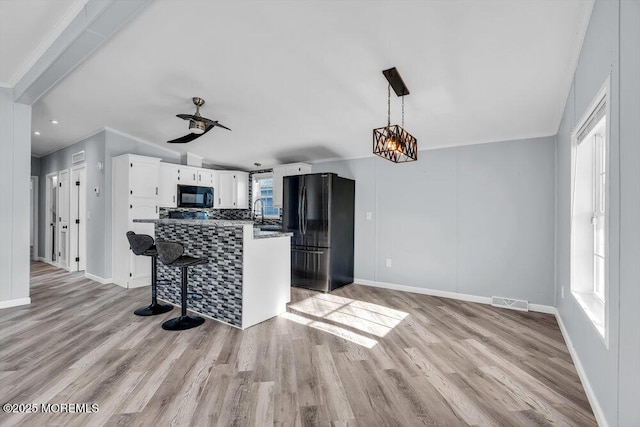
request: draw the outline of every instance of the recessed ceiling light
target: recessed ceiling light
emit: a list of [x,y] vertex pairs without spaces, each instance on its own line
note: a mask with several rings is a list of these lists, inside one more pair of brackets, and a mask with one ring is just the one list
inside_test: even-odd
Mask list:
[[38,131],[34,131],[34,135],[40,135],[40,132]]
[[53,124],[58,124],[59,122],[57,120],[53,119],[49,121]]

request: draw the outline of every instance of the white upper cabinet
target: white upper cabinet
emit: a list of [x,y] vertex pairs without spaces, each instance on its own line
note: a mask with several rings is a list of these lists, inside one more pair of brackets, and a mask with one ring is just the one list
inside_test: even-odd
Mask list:
[[217,175],[216,176],[216,171],[209,169],[198,169],[197,174],[197,185],[207,187],[216,187],[215,183]]
[[218,171],[218,188],[217,186],[218,201],[217,208],[228,209],[248,209],[248,173],[240,171]]
[[168,163],[160,163],[159,184],[159,206],[164,207],[177,207],[177,187],[179,174],[178,170],[182,166]]
[[184,185],[198,185],[198,173],[200,169],[195,167],[185,166],[179,166],[179,184]]
[[302,175],[311,173],[311,165],[304,163],[296,163],[292,164],[287,164],[273,167],[273,207],[282,207],[283,201],[283,179],[285,176]]
[[158,194],[158,161],[149,161],[145,158],[141,156],[131,156],[129,164],[130,170],[129,188],[131,196],[138,197],[156,197]]

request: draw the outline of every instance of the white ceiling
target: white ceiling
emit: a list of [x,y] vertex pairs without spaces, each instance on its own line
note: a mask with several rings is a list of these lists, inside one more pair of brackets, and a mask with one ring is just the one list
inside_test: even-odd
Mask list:
[[[32,140],[33,154],[42,155],[77,141],[106,126],[175,150],[193,152],[216,164],[251,168],[256,161],[266,166],[292,161],[363,157],[371,154],[372,129],[386,124],[387,85],[381,71],[396,65],[412,94],[406,97],[406,129],[417,138],[421,149],[553,135],[557,131],[593,2],[581,0],[359,1],[264,1],[156,0],[33,106],[33,129],[42,132]],[[232,132],[217,128],[187,145],[168,145],[165,141],[187,134],[187,122],[175,117],[176,113],[193,113],[192,95],[206,99],[202,114],[232,128]],[[400,122],[400,101],[392,94],[392,122]],[[61,123],[55,127],[48,121],[55,118]]]
[[7,87],[13,87],[22,76],[33,64],[84,6],[87,0],[0,0],[0,86]]

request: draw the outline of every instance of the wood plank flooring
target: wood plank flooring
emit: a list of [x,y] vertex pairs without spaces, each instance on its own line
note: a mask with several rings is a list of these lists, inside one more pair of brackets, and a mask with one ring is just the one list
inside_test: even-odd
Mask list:
[[98,403],[98,413],[0,414],[0,425],[53,426],[113,425],[124,426],[244,426],[263,425],[294,426],[415,426],[419,425],[458,426],[470,425],[529,426],[551,425],[584,426],[597,425],[553,315],[515,312],[483,305],[351,284],[328,295],[294,288],[288,313],[243,331],[211,320],[191,331],[173,332],[161,330],[161,322],[176,315],[178,310],[156,317],[135,317],[133,309],[148,304],[149,289],[126,290],[114,285],[103,285],[41,263],[32,263],[31,305],[0,310],[0,403]]

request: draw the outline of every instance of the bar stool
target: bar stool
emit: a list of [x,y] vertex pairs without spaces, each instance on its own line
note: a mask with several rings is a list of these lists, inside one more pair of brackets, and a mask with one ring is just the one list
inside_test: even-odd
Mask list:
[[183,245],[179,243],[157,240],[156,245],[160,261],[167,266],[172,267],[181,268],[181,316],[167,321],[162,324],[162,328],[166,330],[185,330],[199,326],[204,323],[204,318],[197,316],[187,316],[187,309],[188,287],[188,267],[205,264],[210,261],[206,258],[199,258],[183,255],[184,251]]
[[152,295],[152,301],[150,306],[140,308],[134,311],[134,314],[141,316],[151,316],[165,313],[173,309],[173,305],[158,304],[157,299],[157,260],[158,254],[152,236],[141,234],[137,234],[132,231],[128,231],[126,234],[129,241],[132,252],[136,255],[141,256],[141,255],[151,257],[152,265],[152,281],[151,285]]

